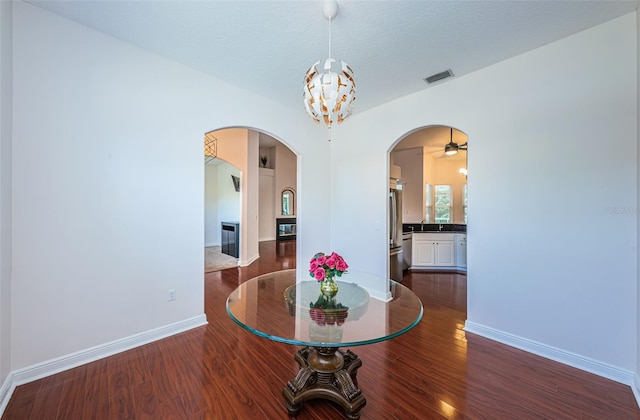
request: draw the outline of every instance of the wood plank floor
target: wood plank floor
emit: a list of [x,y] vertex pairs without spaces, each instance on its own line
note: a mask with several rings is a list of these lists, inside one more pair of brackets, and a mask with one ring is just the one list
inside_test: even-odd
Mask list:
[[[295,267],[295,243],[263,242],[260,248],[261,258],[249,267],[229,269],[205,275],[205,303],[208,325],[18,387],[1,419],[288,419],[281,392],[284,384],[295,376],[297,366],[293,359],[295,347],[257,337],[235,325],[225,312],[226,297],[239,283],[259,274]],[[363,419],[639,419],[640,413],[629,387],[462,331],[466,315],[466,275],[445,273],[409,273],[403,281],[423,300],[425,316],[418,326],[401,336],[389,341],[352,349],[364,362],[358,373],[358,382],[368,401],[361,413]],[[297,419],[343,419],[341,409],[329,402],[314,401],[306,404]]]

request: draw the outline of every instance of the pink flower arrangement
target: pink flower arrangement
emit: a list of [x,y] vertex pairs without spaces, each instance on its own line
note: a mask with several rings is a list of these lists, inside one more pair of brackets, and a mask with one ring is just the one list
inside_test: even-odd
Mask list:
[[344,273],[348,270],[348,266],[345,260],[337,253],[333,252],[328,256],[321,252],[319,252],[311,259],[309,271],[311,277],[315,278],[319,282],[320,282],[326,279],[331,280],[336,276],[340,277]]
[[316,303],[311,303],[309,312],[311,319],[319,325],[343,325],[348,315],[348,307],[343,306],[341,303],[336,303],[334,299],[327,300],[321,295]]

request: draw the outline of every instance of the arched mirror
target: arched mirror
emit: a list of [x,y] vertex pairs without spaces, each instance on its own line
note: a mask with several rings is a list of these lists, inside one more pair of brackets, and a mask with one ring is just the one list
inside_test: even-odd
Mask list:
[[283,216],[291,216],[295,215],[295,194],[292,188],[286,188],[282,191],[281,198],[281,207]]

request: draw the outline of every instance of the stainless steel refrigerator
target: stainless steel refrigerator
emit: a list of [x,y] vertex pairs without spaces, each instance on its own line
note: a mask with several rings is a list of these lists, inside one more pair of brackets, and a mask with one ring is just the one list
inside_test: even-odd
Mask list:
[[390,278],[401,283],[403,272],[403,258],[402,235],[402,201],[401,190],[390,189],[389,196],[389,256]]

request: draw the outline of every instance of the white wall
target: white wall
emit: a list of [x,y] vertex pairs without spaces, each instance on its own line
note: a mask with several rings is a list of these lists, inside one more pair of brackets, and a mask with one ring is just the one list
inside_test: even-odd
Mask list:
[[[275,166],[275,146],[272,147],[259,148],[259,157],[266,156],[267,160],[266,166],[262,166],[262,162],[259,163],[260,167],[268,168],[273,170]],[[271,139],[267,135],[263,133],[259,133],[259,139]]]
[[223,163],[218,166],[217,184],[216,187],[218,199],[217,203],[218,207],[217,211],[216,230],[216,243],[221,244],[221,222],[240,222],[242,216],[241,211],[241,192],[236,192],[231,175],[241,177],[240,171],[235,167],[228,163]]
[[277,203],[275,199],[275,170],[267,168],[260,168],[259,175],[259,241],[275,240],[275,227],[276,209]]
[[[640,370],[640,287],[637,286],[640,284],[640,270],[638,269],[636,281],[636,339],[637,339],[635,348],[636,356],[636,361],[633,391],[637,402],[640,404],[640,374],[638,373]],[[640,67],[637,60],[640,55],[640,31],[638,31],[638,23],[640,20],[640,8],[636,12],[636,83],[640,87]],[[637,105],[640,103],[640,91],[637,91],[636,102],[636,144],[640,144],[640,106]],[[636,205],[636,223],[640,227],[640,196]],[[640,165],[640,147],[637,151],[636,161]],[[640,171],[636,169],[636,173],[638,185],[640,185]],[[640,244],[640,236],[636,242],[636,250]],[[640,254],[636,253],[636,257]]]
[[[295,197],[294,212],[297,213],[298,200],[296,174],[297,174],[297,166],[294,152],[281,145],[277,145],[275,149],[276,164],[275,183],[276,218],[281,218],[294,217],[297,215],[289,216],[282,216],[282,205],[281,194],[283,190],[287,188],[292,189],[295,193]],[[274,225],[274,235],[275,233],[275,223]]]
[[[263,130],[297,151],[301,187],[314,192],[300,199],[299,228],[305,231],[305,239],[298,241],[298,255],[307,256],[329,245],[329,192],[312,189],[325,176],[323,162],[329,161],[329,146],[321,140],[325,133],[300,110],[285,109],[270,101],[18,1],[14,6],[13,256],[13,288],[11,298],[11,370],[18,369],[204,314],[203,253],[204,171],[202,145],[204,133],[225,127],[244,126]],[[168,288],[176,288],[178,300],[167,303]]]
[[220,162],[214,165],[210,164],[205,166],[205,246],[221,245],[221,222],[239,222],[241,218],[241,211],[240,207],[241,203],[240,193],[235,191],[234,185],[232,181],[231,175],[241,177],[240,171],[232,165],[226,162]]
[[216,165],[210,163],[205,165],[205,179],[204,184],[205,188],[204,199],[204,238],[205,246],[211,246],[220,245],[220,237],[218,221],[218,169]]
[[[217,150],[218,158],[230,163],[240,171],[240,191],[236,194],[239,199],[238,205],[239,213],[235,216],[236,204],[229,203],[230,207],[225,203],[220,203],[219,212],[225,211],[228,213],[219,215],[226,218],[220,220],[229,222],[236,221],[240,223],[240,266],[248,265],[259,257],[258,250],[258,188],[259,184],[258,149],[258,143],[259,133],[245,128],[230,128],[214,132],[218,139]],[[221,181],[223,186],[225,181]]]
[[402,189],[402,219],[403,223],[421,223],[425,218],[425,197],[423,175],[423,157],[422,148],[415,148],[399,151],[393,153],[395,164],[401,167],[401,178],[403,182]]
[[12,164],[11,157],[12,115],[12,63],[12,2],[4,1],[0,3],[0,384],[4,383],[10,371],[10,361],[11,337],[10,333],[11,323],[11,262],[12,256],[11,245],[12,233],[11,220],[11,178]]
[[241,192],[243,202],[242,209],[242,214],[241,237],[241,252],[244,251],[244,256],[240,254],[240,265],[244,266],[248,265],[259,258],[259,231],[258,224],[259,200],[259,133],[250,129],[248,134],[247,153],[248,160],[246,174],[241,180],[244,191]]
[[[434,195],[434,186],[436,183],[436,169],[435,160],[433,156],[429,153],[426,147],[423,150],[423,173],[424,183],[431,185],[431,200],[432,208],[428,211],[430,212],[429,217],[430,223],[435,223],[435,210],[433,206],[435,205]],[[426,216],[426,185],[425,186],[423,205],[424,211]]]
[[344,254],[352,268],[384,276],[386,272],[386,200],[388,151],[401,137],[418,127],[438,124],[453,126],[465,132],[472,141],[469,156],[468,307],[467,329],[627,382],[636,366],[637,324],[637,221],[633,211],[619,212],[615,209],[634,209],[637,203],[637,130],[636,17],[631,14],[463,77],[451,80],[355,116],[332,132],[332,248]]

